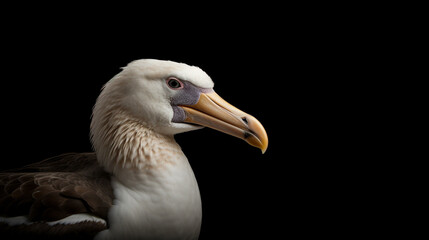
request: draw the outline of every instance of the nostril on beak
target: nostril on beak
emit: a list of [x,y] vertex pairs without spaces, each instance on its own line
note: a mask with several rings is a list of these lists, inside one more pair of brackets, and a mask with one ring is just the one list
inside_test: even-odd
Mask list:
[[247,125],[248,125],[248,122],[246,117],[242,117],[242,121]]

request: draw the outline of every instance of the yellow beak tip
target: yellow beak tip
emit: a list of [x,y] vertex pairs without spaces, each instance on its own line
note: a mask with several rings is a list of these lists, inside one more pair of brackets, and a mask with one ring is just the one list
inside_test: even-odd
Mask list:
[[268,147],[268,145],[265,145],[260,147],[262,154],[266,154],[265,153]]

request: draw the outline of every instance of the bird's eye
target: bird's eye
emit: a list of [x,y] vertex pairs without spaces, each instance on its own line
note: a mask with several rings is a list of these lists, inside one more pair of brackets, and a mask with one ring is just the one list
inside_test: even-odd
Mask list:
[[175,90],[183,88],[183,84],[179,79],[172,77],[171,77],[167,79],[167,83],[168,85],[171,89],[175,89]]

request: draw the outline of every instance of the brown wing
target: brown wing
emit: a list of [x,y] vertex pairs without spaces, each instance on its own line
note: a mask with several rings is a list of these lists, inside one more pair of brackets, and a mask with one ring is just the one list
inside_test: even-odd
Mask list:
[[93,239],[96,234],[106,228],[105,224],[94,222],[83,222],[75,224],[59,224],[51,226],[45,223],[36,223],[29,225],[22,225],[10,226],[4,223],[0,223],[0,229],[1,239],[29,239],[34,240],[41,239],[45,240],[47,239],[76,240],[76,239],[80,240]]
[[0,173],[0,215],[9,217],[26,215],[30,221],[53,221],[58,220],[73,214],[82,213],[86,213],[94,215],[107,220],[107,213],[113,202],[113,192],[110,183],[110,175],[105,172],[98,164],[96,158],[95,153],[70,153],[54,157],[25,167],[20,169],[15,169]]

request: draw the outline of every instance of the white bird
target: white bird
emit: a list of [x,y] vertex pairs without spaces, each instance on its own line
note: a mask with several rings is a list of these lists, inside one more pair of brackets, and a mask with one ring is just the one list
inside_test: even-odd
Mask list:
[[58,156],[20,168],[0,173],[0,232],[2,237],[34,237],[41,236],[80,239],[198,239],[200,231],[202,216],[201,201],[198,185],[188,160],[174,139],[173,135],[205,127],[209,127],[243,139],[251,145],[260,148],[264,153],[268,145],[267,134],[258,120],[227,103],[213,90],[214,84],[210,77],[198,67],[175,62],[150,59],[142,59],[130,63],[119,73],[106,83],[94,106],[91,124],[91,139],[95,153],[71,153]]

